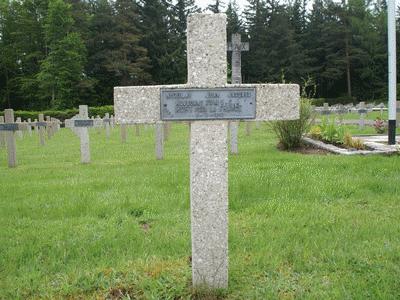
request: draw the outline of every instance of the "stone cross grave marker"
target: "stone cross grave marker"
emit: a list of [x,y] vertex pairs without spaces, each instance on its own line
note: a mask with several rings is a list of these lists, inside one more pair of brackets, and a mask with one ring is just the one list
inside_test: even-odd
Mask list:
[[227,49],[228,51],[232,51],[232,61],[231,66],[232,70],[231,81],[232,84],[241,84],[242,82],[241,71],[241,52],[244,51],[249,51],[249,44],[250,43],[246,42],[245,43],[241,42],[241,38],[240,34],[232,34],[231,42],[227,44]]
[[80,140],[81,142],[81,162],[85,164],[90,164],[90,157],[89,134],[89,128],[101,127],[103,122],[101,119],[89,119],[88,114],[88,109],[87,105],[79,105],[79,114],[68,120],[65,120],[65,124],[67,128],[71,128]]
[[[240,34],[232,34],[231,38],[231,42],[227,43],[227,50],[232,52],[231,66],[232,70],[231,77],[231,84],[242,84],[241,69],[241,51],[249,51],[249,42],[241,42],[241,38]],[[230,124],[230,150],[231,154],[238,154],[238,129],[239,123],[233,120]],[[246,135],[249,135],[249,123],[247,120],[246,125]]]
[[[2,148],[6,147],[6,136],[5,131],[0,131],[0,144]],[[4,124],[4,116],[0,116],[0,124]]]
[[[21,140],[22,142],[23,138],[22,130],[17,130],[17,135],[20,142]],[[22,123],[21,118],[22,117],[17,117],[15,123],[19,124]]]
[[32,134],[32,129],[31,122],[32,124],[31,119],[32,118],[28,118],[28,122],[27,122],[29,126],[28,127],[28,134],[31,138]]
[[40,142],[41,146],[45,146],[45,129],[47,126],[47,122],[44,121],[44,117],[43,114],[39,114],[39,119],[38,123],[35,119],[35,122],[32,123],[31,121],[29,124],[30,126],[34,126],[36,131],[39,126]]
[[117,124],[151,123],[160,124],[164,122],[190,122],[190,177],[191,209],[192,265],[192,279],[194,288],[217,289],[227,289],[228,285],[228,162],[227,137],[228,121],[245,119],[266,120],[299,119],[299,86],[295,84],[255,84],[237,85],[227,84],[226,52],[226,14],[189,14],[187,24],[187,37],[188,83],[180,85],[114,87],[114,105]]
[[106,134],[106,137],[110,137],[110,126],[111,120],[109,116],[109,113],[105,113],[105,115],[103,121]]
[[12,109],[6,109],[4,117],[5,117],[5,123],[0,124],[0,131],[5,131],[6,133],[7,147],[7,151],[9,163],[9,167],[17,167],[16,142],[15,132],[22,131],[28,131],[28,124],[24,123],[14,123],[14,113]]

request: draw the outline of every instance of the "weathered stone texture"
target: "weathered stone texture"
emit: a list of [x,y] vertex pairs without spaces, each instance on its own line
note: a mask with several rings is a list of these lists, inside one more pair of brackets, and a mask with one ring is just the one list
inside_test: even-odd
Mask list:
[[226,14],[189,14],[187,22],[188,39],[187,42],[188,71],[188,84],[194,86],[211,88],[225,85],[227,81],[227,70],[226,66],[227,58],[227,53],[226,46],[227,42],[226,33]]
[[215,289],[228,287],[228,164],[227,135],[228,121],[198,121],[191,123],[190,160],[190,174],[192,237],[192,266],[193,286],[207,288]]
[[[153,123],[161,121],[160,112],[160,94],[161,89],[174,89],[197,88],[199,86],[189,85],[173,85],[118,87],[114,88],[114,106],[117,124],[134,124]],[[299,104],[300,92],[298,84],[243,84],[241,85],[225,84],[217,86],[213,85],[209,88],[221,87],[230,88],[256,88],[256,116],[255,120],[262,121],[299,119]]]

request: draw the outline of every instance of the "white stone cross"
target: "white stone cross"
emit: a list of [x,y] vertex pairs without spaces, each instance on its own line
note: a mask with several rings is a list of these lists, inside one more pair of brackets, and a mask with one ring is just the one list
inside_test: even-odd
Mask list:
[[240,34],[232,34],[231,42],[227,44],[228,51],[232,51],[232,61],[231,66],[232,70],[231,81],[232,84],[241,84],[242,82],[241,71],[241,52],[244,51],[249,51],[249,43],[245,43],[241,42],[241,38]]
[[[5,131],[0,131],[0,143],[1,147],[6,147],[6,136]],[[0,116],[0,124],[4,124],[4,116]]]
[[110,137],[110,126],[111,120],[109,116],[109,113],[105,113],[104,120],[103,118],[104,128],[105,126],[106,137]]
[[[299,119],[299,86],[295,84],[253,84],[237,85],[227,84],[227,59],[226,14],[189,14],[187,32],[188,84],[179,85],[114,87],[114,106],[117,124],[155,123],[159,125],[182,112],[186,114],[195,113],[194,118],[190,119],[190,172],[192,259],[192,280],[195,289],[227,289],[228,285],[228,167],[227,132],[229,120],[247,118],[243,117],[232,118],[227,112],[242,113],[247,109],[255,111],[252,119],[266,121],[270,120]],[[188,121],[188,119],[178,117],[175,121]],[[199,95],[207,95],[200,99],[191,99]],[[163,97],[170,99],[163,103]],[[250,95],[256,99],[250,101]],[[243,93],[243,88],[250,89]]]
[[39,114],[39,120],[40,121],[36,122],[37,121],[29,123],[30,126],[34,126],[35,128],[39,127],[40,141],[41,145],[44,146],[45,146],[45,129],[47,126],[47,122],[44,121],[44,117],[43,114]]
[[9,167],[17,167],[18,163],[17,162],[16,147],[16,143],[15,132],[22,131],[28,131],[28,124],[24,123],[14,123],[14,113],[12,109],[6,109],[4,115],[5,119],[5,123],[0,125],[0,131],[6,132],[7,146],[7,151],[9,163]]
[[85,164],[90,164],[90,157],[89,134],[89,128],[97,127],[101,127],[103,122],[101,119],[88,119],[88,109],[87,105],[79,105],[79,114],[70,119],[65,120],[65,126],[72,129],[73,131],[81,141],[81,162]]

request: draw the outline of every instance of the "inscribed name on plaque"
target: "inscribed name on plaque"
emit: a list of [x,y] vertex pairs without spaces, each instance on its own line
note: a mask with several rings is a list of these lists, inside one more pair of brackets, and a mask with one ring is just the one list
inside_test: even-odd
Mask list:
[[254,119],[256,110],[256,93],[255,88],[221,88],[217,89],[167,89],[161,90],[161,119],[165,121],[180,120],[198,120],[221,119]]

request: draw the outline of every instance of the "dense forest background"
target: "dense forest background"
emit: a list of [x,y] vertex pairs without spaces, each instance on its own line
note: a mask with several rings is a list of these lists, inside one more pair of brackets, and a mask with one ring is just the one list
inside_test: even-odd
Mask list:
[[[113,104],[113,86],[185,83],[187,75],[186,60],[186,18],[189,13],[200,11],[193,0],[102,0],[0,0],[0,110],[7,108],[18,110],[68,109],[83,104],[98,106]],[[311,97],[325,98],[350,97],[358,101],[385,100],[387,93],[387,3],[383,0],[344,0],[340,2],[328,0],[315,0],[307,10],[307,0],[290,0],[284,3],[273,0],[250,0],[241,15],[235,0],[226,3],[219,0],[210,0],[208,11],[226,13],[228,18],[227,31],[229,41],[233,33],[240,33],[243,41],[250,42],[250,52],[242,52],[242,69],[243,83],[298,83],[302,86],[307,86],[307,92]]]

